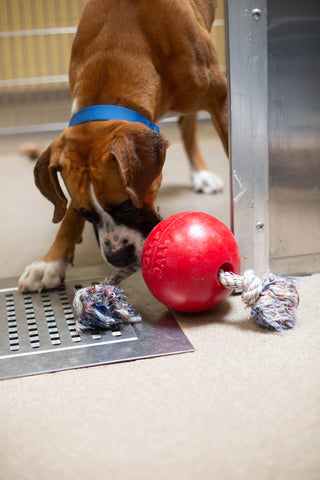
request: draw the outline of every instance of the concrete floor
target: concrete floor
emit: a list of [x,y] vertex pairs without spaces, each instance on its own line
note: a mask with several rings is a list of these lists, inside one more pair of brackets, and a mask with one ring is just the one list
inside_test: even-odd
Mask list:
[[[294,329],[283,334],[265,332],[252,324],[239,296],[233,296],[213,310],[197,315],[173,314],[196,350],[192,353],[3,381],[0,386],[0,422],[2,433],[0,443],[0,477],[4,480],[35,480],[106,478],[114,480],[185,480],[197,478],[204,480],[316,480],[320,478],[320,338],[319,301],[320,275],[299,279],[300,308],[298,322]],[[19,156],[18,149],[25,139],[11,137],[0,142],[1,194],[0,278],[19,275],[26,264],[42,256],[52,240],[57,227],[51,224],[52,207],[33,186],[32,171],[34,165]],[[212,214],[229,224],[229,196],[227,187],[223,194],[208,196],[192,193],[187,165],[176,127],[165,125],[161,131],[172,141],[165,168],[165,180],[158,200],[163,217],[178,211],[201,210]],[[210,166],[228,182],[228,164],[219,142],[210,125],[203,123],[200,130],[201,146]],[[81,272],[89,266],[104,273],[108,269],[102,262],[91,230],[87,227],[84,242],[78,248],[74,269],[69,269],[69,278],[81,277]],[[33,139],[45,147],[53,136],[43,135]],[[139,273],[136,278],[136,288],[148,295]]]

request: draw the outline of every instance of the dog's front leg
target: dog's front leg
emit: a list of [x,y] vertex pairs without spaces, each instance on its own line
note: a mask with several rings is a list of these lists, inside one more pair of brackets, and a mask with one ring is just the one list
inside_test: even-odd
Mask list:
[[75,246],[80,241],[85,221],[74,212],[72,203],[68,209],[60,227],[54,242],[46,255],[40,260],[34,262],[30,265],[26,267],[24,272],[20,277],[18,285],[21,291],[41,291],[44,289],[50,289],[58,287],[60,283],[64,280],[67,266],[73,261]]

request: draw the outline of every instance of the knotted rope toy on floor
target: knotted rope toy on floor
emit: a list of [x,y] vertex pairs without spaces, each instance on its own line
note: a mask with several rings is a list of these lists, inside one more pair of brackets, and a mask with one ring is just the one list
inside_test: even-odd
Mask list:
[[246,271],[243,276],[237,275],[231,272],[226,272],[220,269],[218,272],[218,280],[225,288],[238,289],[242,290],[242,299],[245,304],[252,309],[251,314],[256,324],[260,326],[278,331],[282,331],[294,327],[296,319],[296,312],[299,302],[299,295],[294,280],[289,278],[276,275],[269,271],[261,280],[253,270]]
[[114,285],[103,284],[94,284],[87,287],[76,290],[73,302],[73,306],[77,315],[77,327],[81,330],[111,329],[117,326],[121,323],[136,322],[141,321],[141,316],[136,314],[132,305],[128,303],[122,290]]

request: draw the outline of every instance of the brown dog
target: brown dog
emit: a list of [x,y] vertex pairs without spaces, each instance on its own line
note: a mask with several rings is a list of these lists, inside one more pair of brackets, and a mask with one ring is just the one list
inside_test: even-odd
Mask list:
[[[63,132],[40,157],[35,168],[35,180],[39,190],[55,205],[53,222],[62,222],[56,238],[48,253],[40,260],[27,267],[19,281],[19,288],[23,291],[57,287],[64,277],[66,268],[73,258],[75,245],[81,237],[85,219],[93,223],[103,256],[113,266],[121,270],[115,281],[138,268],[144,239],[160,219],[155,202],[156,195],[161,183],[161,173],[169,143],[157,130],[153,124],[169,111],[182,113],[179,123],[197,190],[212,191],[222,189],[218,178],[207,169],[198,148],[195,127],[197,110],[205,110],[209,112],[226,151],[228,142],[227,125],[227,93],[226,80],[219,67],[216,51],[209,34],[216,10],[216,0],[143,0],[88,0],[73,43],[69,74],[73,103],[72,112],[78,120]],[[91,112],[91,106],[114,106],[115,115],[89,116],[82,121],[81,116]],[[70,206],[58,182],[57,172],[60,172],[71,199]]]

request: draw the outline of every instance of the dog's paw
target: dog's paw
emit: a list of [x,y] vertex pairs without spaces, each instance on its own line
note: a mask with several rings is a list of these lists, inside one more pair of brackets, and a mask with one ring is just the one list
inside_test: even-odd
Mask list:
[[195,171],[193,170],[191,173],[192,182],[195,191],[207,194],[211,194],[216,193],[223,190],[224,184],[222,179],[217,175],[207,170]]
[[45,262],[40,260],[34,262],[30,265],[26,267],[18,282],[18,287],[21,292],[31,291],[41,291],[45,289],[52,289],[58,287],[65,277],[65,273],[68,263],[64,261]]

